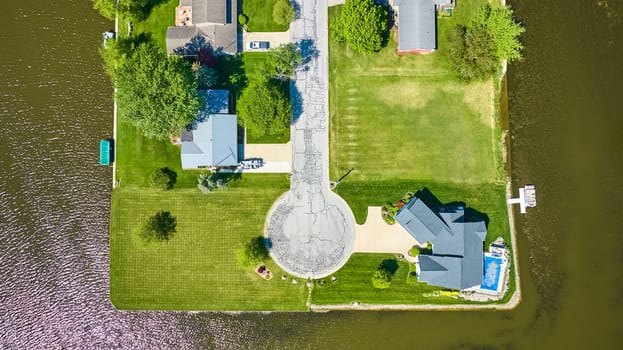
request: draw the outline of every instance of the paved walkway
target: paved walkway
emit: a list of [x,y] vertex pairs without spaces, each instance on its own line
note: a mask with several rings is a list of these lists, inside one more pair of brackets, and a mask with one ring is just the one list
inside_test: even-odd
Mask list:
[[293,99],[293,124],[291,128],[292,156],[292,166],[291,189],[275,202],[269,213],[266,224],[265,233],[270,245],[270,253],[274,260],[288,273],[305,278],[320,278],[332,274],[345,264],[353,250],[355,239],[355,222],[353,214],[347,204],[329,189],[329,179],[328,160],[329,154],[328,131],[328,23],[327,0],[306,0],[300,3],[300,18],[294,21],[290,28],[293,42],[303,42],[311,54],[303,68],[298,70],[291,88]]
[[261,50],[248,50],[248,43],[252,41],[269,41],[269,48],[275,48],[281,45],[286,43],[291,42],[291,35],[290,30],[283,32],[251,32],[243,31],[243,51],[261,52]]
[[383,220],[381,212],[382,207],[369,207],[367,219],[364,225],[356,225],[356,238],[354,248],[354,252],[381,253],[401,253],[408,258],[408,251],[415,245],[419,243],[399,224],[389,225]]

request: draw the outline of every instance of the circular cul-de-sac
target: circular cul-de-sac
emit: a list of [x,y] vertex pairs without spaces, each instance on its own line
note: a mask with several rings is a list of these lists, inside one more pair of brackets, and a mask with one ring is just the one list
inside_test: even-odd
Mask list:
[[343,200],[331,192],[320,191],[302,195],[289,191],[274,204],[267,219],[266,236],[272,258],[285,270],[289,273],[304,278],[319,278],[327,276],[333,273],[343,266],[351,255],[354,245],[355,237],[354,218],[350,209]]

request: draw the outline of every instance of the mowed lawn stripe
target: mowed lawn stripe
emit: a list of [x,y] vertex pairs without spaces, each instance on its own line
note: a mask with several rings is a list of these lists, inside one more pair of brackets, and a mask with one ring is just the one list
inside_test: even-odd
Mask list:
[[[253,271],[240,269],[236,262],[236,251],[252,237],[262,235],[266,213],[274,201],[285,190],[280,179],[273,182],[274,187],[234,187],[206,196],[193,189],[183,189],[166,192],[144,189],[131,188],[127,190],[121,188],[114,191],[111,230],[111,300],[120,309],[227,310],[305,310],[306,287],[274,279],[268,281],[262,280]],[[159,210],[167,210],[177,217],[177,232],[172,239],[156,248],[141,248],[134,233],[144,220]],[[280,276],[283,272],[273,264],[269,264],[275,276]]]

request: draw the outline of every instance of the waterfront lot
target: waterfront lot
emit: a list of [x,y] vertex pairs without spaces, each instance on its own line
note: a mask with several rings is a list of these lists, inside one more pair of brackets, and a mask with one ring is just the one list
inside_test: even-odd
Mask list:
[[[120,186],[113,191],[110,233],[110,286],[111,300],[116,307],[122,309],[189,310],[304,310],[307,291],[304,283],[295,284],[280,279],[282,272],[274,263],[268,265],[275,277],[268,281],[261,279],[250,269],[243,270],[236,265],[236,251],[251,238],[263,234],[263,227],[268,208],[290,186],[284,174],[245,174],[239,179],[230,181],[228,189],[203,196],[196,187],[196,178],[200,171],[180,171],[179,148],[167,141],[161,142],[144,138],[130,125],[122,123],[118,136],[119,146],[117,164]],[[134,235],[134,231],[146,218],[160,210],[167,210],[177,217],[177,232],[172,239],[156,248],[143,248]],[[165,166],[178,173],[178,181],[173,190],[161,191],[147,187],[146,178],[150,172]]]
[[[469,216],[483,218],[489,223],[485,246],[499,236],[511,243],[506,204],[500,131],[497,121],[497,91],[494,79],[466,84],[459,80],[449,66],[445,43],[447,30],[455,23],[463,23],[483,1],[464,1],[451,18],[439,18],[439,50],[433,54],[416,56],[397,56],[392,37],[387,47],[372,55],[359,54],[330,40],[330,176],[334,181],[352,169],[335,191],[345,199],[353,211],[359,224],[366,222],[367,206],[378,206],[397,201],[407,192],[414,192],[426,188],[438,205],[458,202],[467,206]],[[434,290],[441,290],[415,281],[415,277],[405,278],[409,270],[407,262],[401,262],[391,287],[386,291],[375,290],[369,280],[382,259],[374,254],[356,254],[338,274],[351,276],[340,284],[327,284],[314,291],[312,301],[317,304],[349,303],[356,301],[375,304],[422,303],[444,304],[455,303],[456,299],[440,297],[424,297]],[[508,299],[514,290],[514,266],[512,266],[509,292],[503,301]],[[339,13],[340,7],[329,8],[331,18]]]
[[[371,181],[397,178],[459,183],[490,183],[501,179],[501,145],[496,134],[494,95],[494,84],[492,80],[467,84],[460,81],[449,67],[444,46],[446,29],[457,19],[442,19],[438,20],[440,50],[430,55],[402,56],[395,55],[395,44],[393,40],[377,54],[360,54],[330,40],[330,108],[331,122],[330,145],[331,155],[330,170],[332,178],[337,178],[349,169],[355,168],[348,181]],[[339,7],[331,7],[330,14],[335,16]],[[461,2],[461,11],[469,2]]]

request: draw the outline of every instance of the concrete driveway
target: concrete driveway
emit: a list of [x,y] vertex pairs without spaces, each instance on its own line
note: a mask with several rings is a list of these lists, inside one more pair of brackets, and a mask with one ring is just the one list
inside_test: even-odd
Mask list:
[[243,52],[261,52],[266,50],[248,50],[248,43],[252,41],[267,41],[270,43],[269,48],[275,48],[281,45],[286,43],[291,42],[291,35],[290,30],[283,32],[251,32],[243,31]]
[[411,247],[419,244],[402,226],[397,223],[393,225],[389,225],[383,220],[381,212],[382,207],[368,207],[368,214],[365,224],[356,226],[356,238],[354,248],[354,252],[379,253],[402,253],[406,258]]

